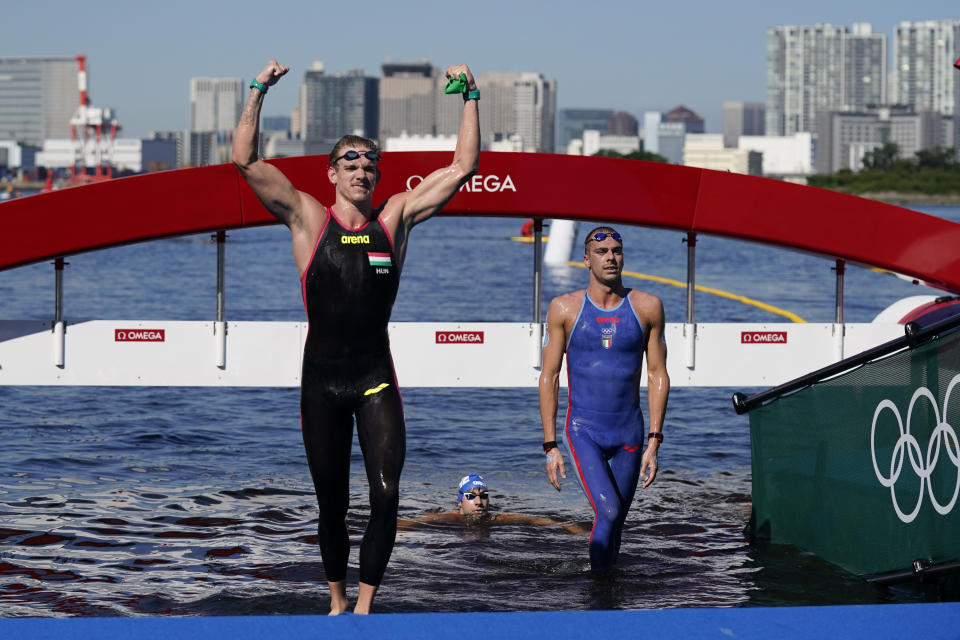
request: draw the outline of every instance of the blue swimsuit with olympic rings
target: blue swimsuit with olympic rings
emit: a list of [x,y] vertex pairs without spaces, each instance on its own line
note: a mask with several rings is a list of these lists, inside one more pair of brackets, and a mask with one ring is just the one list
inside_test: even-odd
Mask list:
[[622,528],[638,484],[644,441],[644,419],[639,404],[639,386],[645,341],[643,329],[629,298],[629,290],[617,308],[606,310],[598,308],[584,291],[584,301],[566,346],[569,401],[565,431],[567,443],[575,463],[580,481],[595,513],[595,519],[589,545],[591,565],[596,572],[606,570],[617,560]]

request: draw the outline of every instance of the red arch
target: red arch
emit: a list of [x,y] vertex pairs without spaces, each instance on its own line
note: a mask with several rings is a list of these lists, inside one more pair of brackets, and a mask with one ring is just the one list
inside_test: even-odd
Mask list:
[[[579,219],[636,224],[740,238],[888,269],[951,291],[960,291],[960,225],[906,209],[834,192],[757,177],[655,163],[595,157],[489,152],[482,154],[480,172],[446,207],[444,215],[482,215]],[[89,250],[169,236],[275,223],[230,164],[129,177],[12,200],[0,205],[0,270]],[[419,177],[450,162],[449,152],[396,152],[383,154],[383,179],[376,192],[384,196],[404,189]],[[322,155],[273,160],[299,188],[329,204],[334,194],[325,174],[326,160]]]

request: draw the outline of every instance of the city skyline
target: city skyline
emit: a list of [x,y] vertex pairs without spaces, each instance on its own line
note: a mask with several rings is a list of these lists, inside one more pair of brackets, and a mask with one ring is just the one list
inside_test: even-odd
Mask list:
[[92,0],[78,14],[76,5],[58,1],[44,4],[45,15],[61,14],[70,19],[40,22],[36,10],[21,2],[4,9],[5,21],[18,26],[6,33],[0,56],[87,56],[91,103],[116,109],[124,137],[147,137],[152,130],[188,129],[190,77],[253,77],[273,56],[292,70],[267,96],[263,115],[290,115],[304,74],[317,59],[332,73],[360,68],[369,76],[379,77],[381,63],[426,61],[438,67],[465,61],[477,73],[495,71],[536,72],[557,80],[557,109],[592,108],[628,111],[639,117],[646,110],[666,111],[682,103],[705,119],[707,132],[721,132],[724,101],[764,102],[765,90],[765,39],[768,26],[829,24],[846,28],[863,21],[891,39],[894,27],[902,21],[944,20],[954,17],[948,3],[920,0],[905,7],[888,7],[859,0],[841,5],[816,0],[799,7],[777,7],[754,0],[704,6],[678,15],[664,5],[611,2],[596,6],[585,16],[582,3],[554,2],[547,17],[536,8],[494,0],[466,14],[469,18],[458,22],[454,6],[438,12],[431,2],[365,5],[362,12],[368,26],[347,18],[357,10],[347,5],[323,6],[301,0],[265,6],[248,2],[201,4],[173,0],[161,6],[120,5]]

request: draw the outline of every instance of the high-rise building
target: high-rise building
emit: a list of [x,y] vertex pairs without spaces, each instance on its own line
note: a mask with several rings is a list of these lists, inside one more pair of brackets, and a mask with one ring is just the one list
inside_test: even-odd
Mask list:
[[378,126],[379,111],[378,78],[366,77],[361,69],[351,70],[345,73],[325,74],[322,62],[316,61],[312,68],[306,71],[300,89],[300,138],[304,141],[306,154],[327,153],[334,143],[344,134],[353,134],[375,139],[379,136]]
[[[442,70],[426,62],[410,63],[384,63],[381,68],[382,74],[379,85],[379,135],[382,140],[424,140],[434,137],[445,138],[458,135],[464,105],[460,99],[443,92],[447,80]],[[540,73],[488,72],[477,77],[476,82],[481,94],[480,122],[485,142],[495,146],[499,143],[508,141],[511,149],[519,144],[524,151],[552,152],[554,148],[556,89],[555,81],[546,79]]]
[[845,27],[823,24],[812,26],[780,26],[767,28],[766,131],[767,135],[788,136],[800,131],[815,131],[818,112],[842,109],[843,102],[843,60]]
[[659,130],[662,119],[662,114],[658,111],[647,111],[643,113],[643,146],[644,150],[652,153],[659,153]]
[[381,75],[379,87],[379,132],[383,139],[400,136],[405,133],[411,136],[436,134],[437,120],[436,116],[438,80],[439,72],[428,61],[417,63],[384,63],[381,67]]
[[244,81],[240,78],[190,78],[190,131],[208,131],[231,132],[236,129],[243,106],[244,92]]
[[[508,137],[516,133],[514,102],[514,84],[519,74],[512,72],[486,72],[479,75],[475,80],[481,93],[480,118],[481,131],[484,136],[492,139]],[[528,145],[529,141],[523,140],[522,145]]]
[[739,102],[729,101],[723,103],[723,136],[724,146],[728,148],[737,147],[739,138],[743,135],[754,136],[761,136],[765,134],[765,107],[763,103],[751,102]]
[[960,54],[960,20],[942,20],[919,22],[902,22],[894,29],[893,64],[896,71],[896,93],[892,101],[898,104],[906,105],[917,111],[929,110],[953,116],[957,106],[955,88],[958,81],[957,72],[952,65]]
[[872,26],[868,23],[855,23],[851,32],[844,34],[843,65],[843,109],[847,111],[859,111],[871,106],[887,104],[887,40],[884,34],[872,33]]
[[571,108],[558,111],[557,138],[555,149],[560,152],[565,152],[570,142],[582,138],[584,131],[589,130],[599,131],[601,135],[606,134],[608,121],[613,114],[612,109],[591,109]]
[[520,136],[523,151],[554,152],[556,112],[556,81],[535,72],[489,72],[480,75],[476,79],[482,102],[480,113],[482,131],[494,141],[505,140],[515,135]]
[[0,57],[0,139],[7,139],[38,146],[47,138],[70,138],[70,120],[79,105],[78,61],[73,57]]
[[538,73],[527,72],[521,73],[514,86],[515,131],[524,141],[524,150],[550,153],[554,152],[556,88],[555,80],[548,80]]

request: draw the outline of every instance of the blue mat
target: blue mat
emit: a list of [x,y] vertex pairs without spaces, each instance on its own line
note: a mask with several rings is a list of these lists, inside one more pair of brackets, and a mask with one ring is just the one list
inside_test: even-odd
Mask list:
[[337,638],[391,640],[452,637],[462,640],[501,638],[546,639],[611,637],[618,638],[646,637],[650,638],[719,639],[863,638],[872,640],[914,638],[960,638],[960,603],[869,605],[848,606],[561,612],[388,614],[365,616],[304,616],[86,618],[55,619],[47,618],[0,619],[0,638],[7,640],[71,639],[164,640],[172,638],[201,638],[205,640],[236,640],[274,638]]

